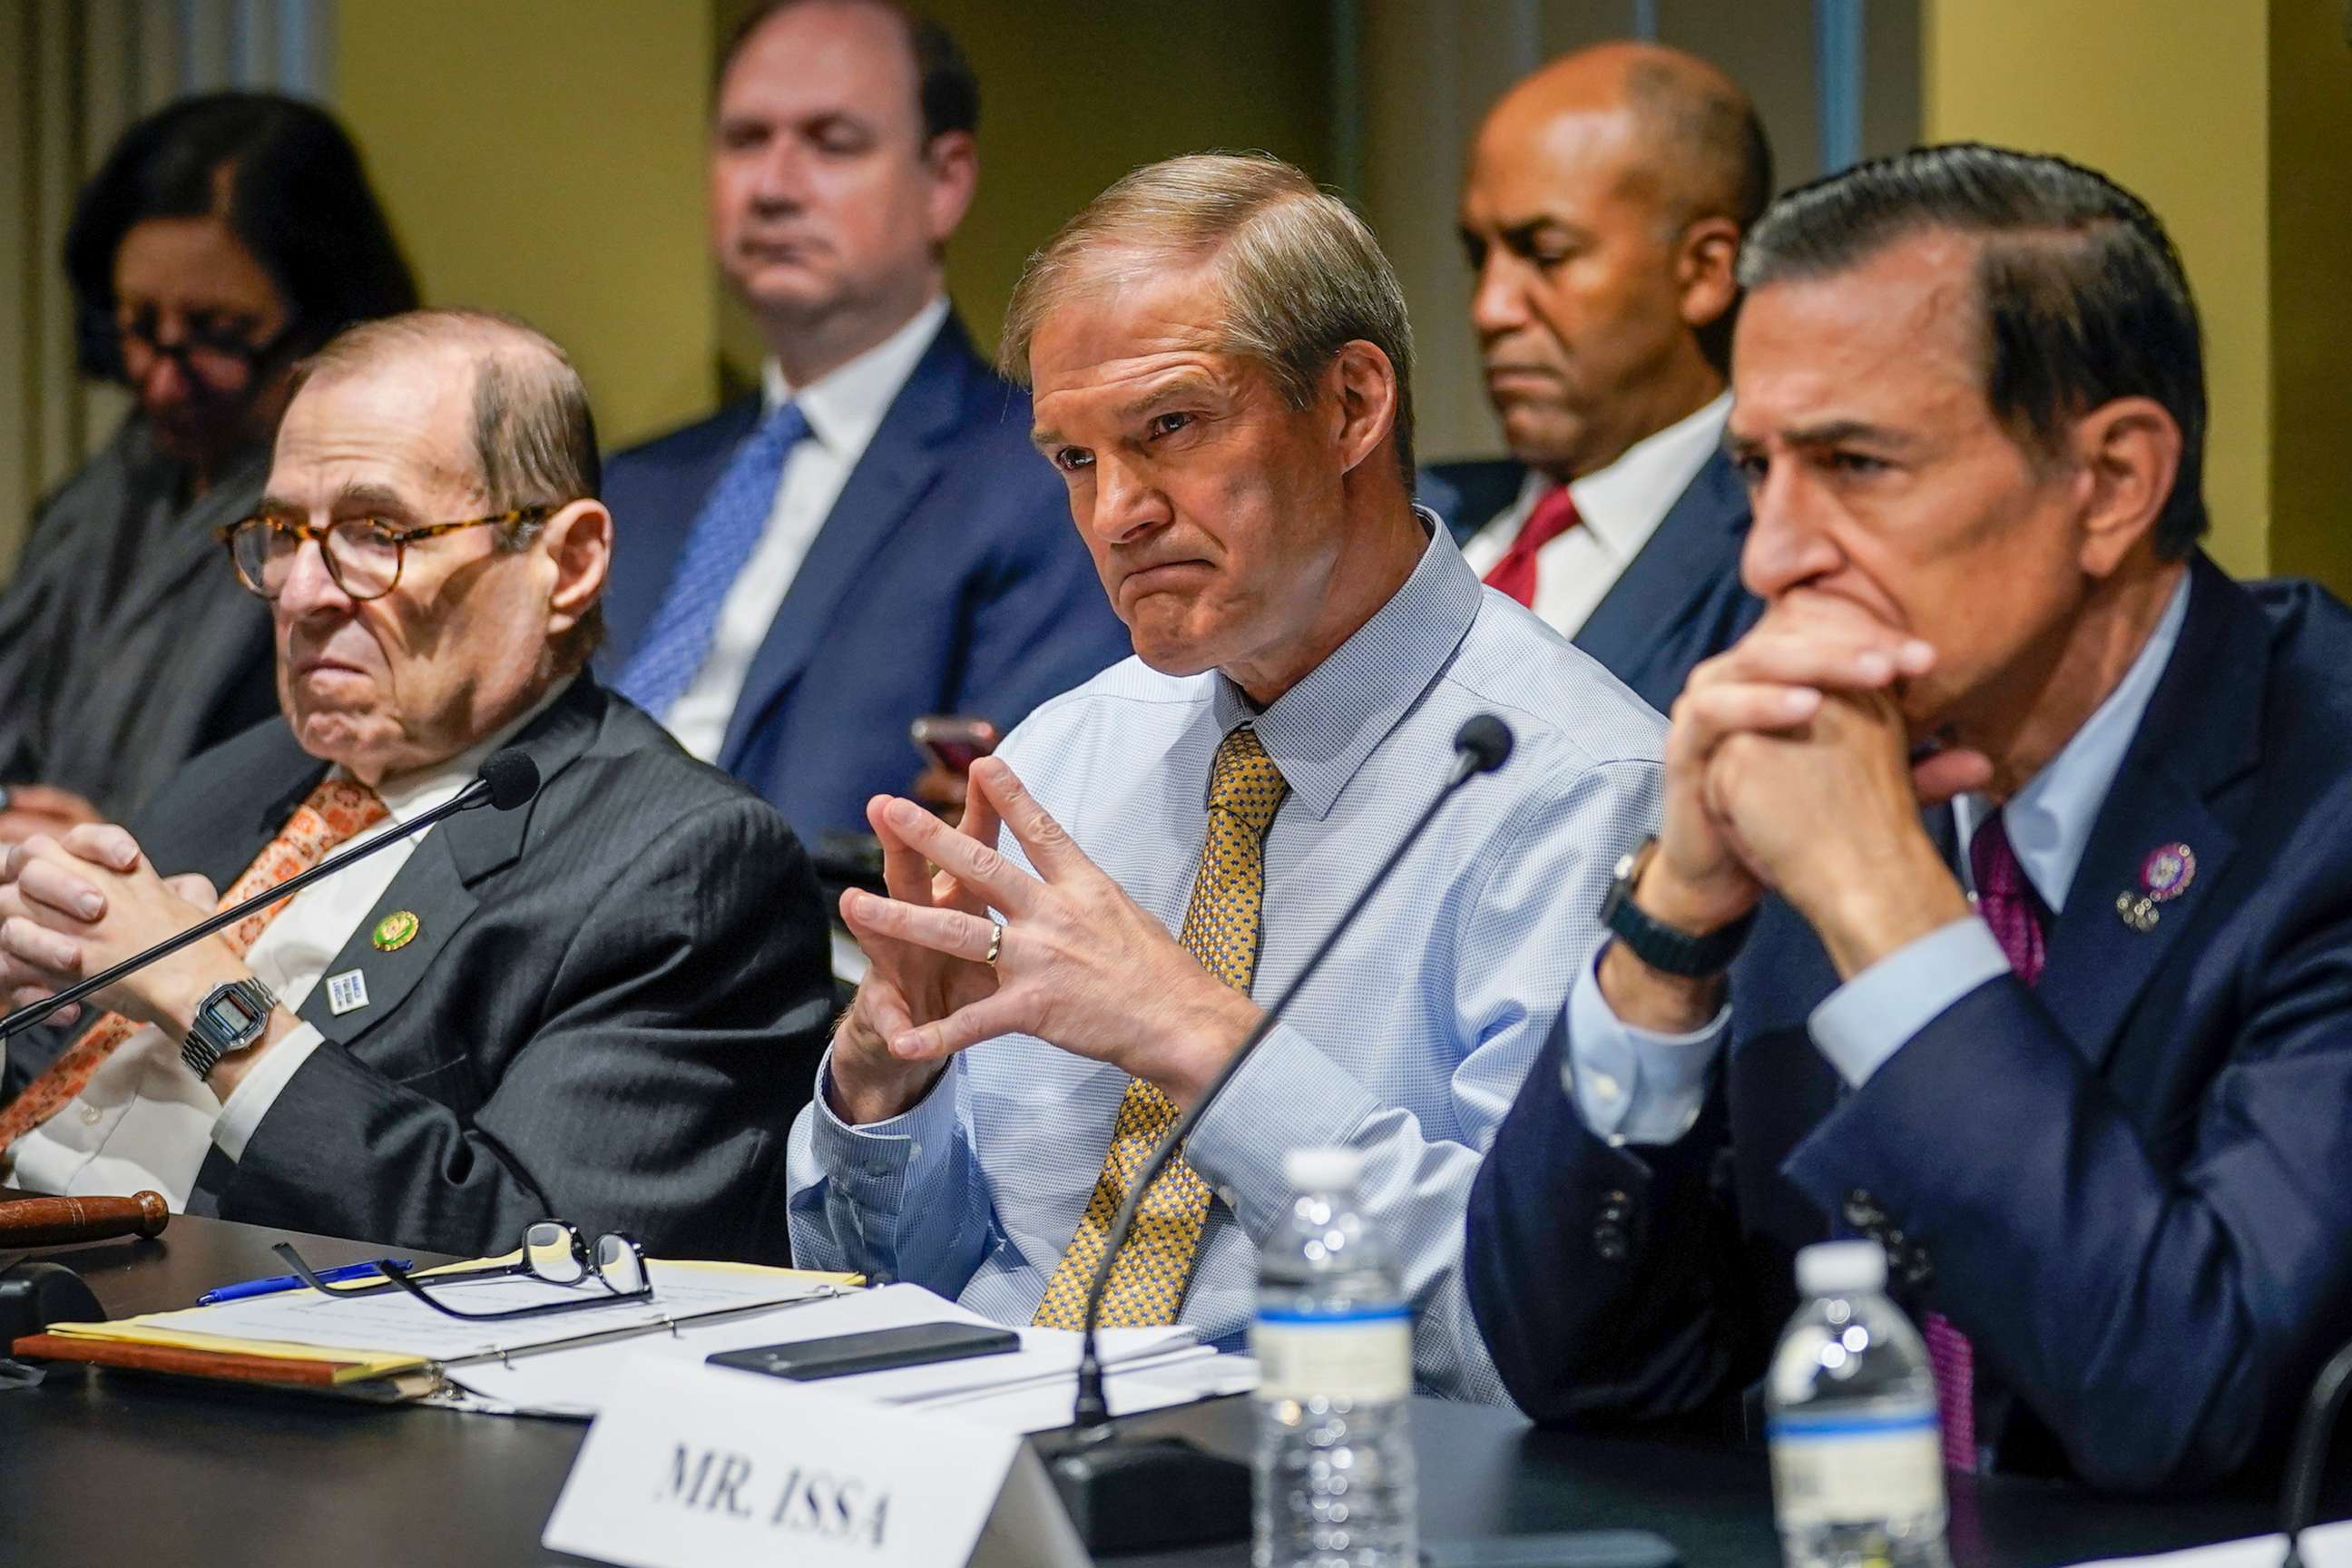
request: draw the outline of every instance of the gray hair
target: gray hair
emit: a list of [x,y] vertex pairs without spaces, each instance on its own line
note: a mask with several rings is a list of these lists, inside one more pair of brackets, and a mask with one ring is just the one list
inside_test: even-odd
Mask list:
[[1102,193],[1028,259],[1008,306],[998,361],[1005,374],[1026,384],[1032,342],[1045,318],[1076,291],[1108,288],[1162,266],[1213,265],[1223,300],[1223,320],[1214,328],[1216,348],[1263,365],[1292,407],[1311,405],[1320,376],[1348,342],[1362,340],[1381,349],[1395,369],[1398,396],[1392,430],[1399,467],[1408,494],[1413,487],[1411,329],[1401,286],[1370,230],[1341,200],[1322,191],[1299,169],[1266,154],[1209,153],[1179,157],[1136,169]]
[[[314,379],[340,378],[372,371],[416,353],[451,347],[465,352],[474,366],[470,432],[478,488],[488,510],[556,510],[575,500],[599,498],[602,459],[585,385],[561,346],[528,323],[504,313],[464,308],[439,308],[410,311],[364,322],[345,330],[297,366],[293,384],[296,393]],[[602,605],[592,607],[554,652],[564,668],[579,668],[603,639]],[[540,520],[531,520],[498,531],[500,548],[520,552],[538,535]]]

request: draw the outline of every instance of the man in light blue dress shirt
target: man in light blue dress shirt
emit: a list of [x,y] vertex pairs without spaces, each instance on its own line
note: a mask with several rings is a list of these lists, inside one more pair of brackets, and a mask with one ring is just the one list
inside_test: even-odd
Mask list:
[[1735,337],[1732,445],[1756,504],[1742,571],[1769,608],[1751,635],[1696,671],[1674,710],[1660,837],[1630,858],[1558,1030],[1484,1167],[1470,1207],[1467,1273],[1476,1314],[1516,1399],[1546,1421],[1719,1418],[1753,1432],[1756,1381],[1791,1305],[1790,1252],[1843,1233],[1877,1238],[1928,1345],[1948,1465],[2074,1475],[2108,1489],[2172,1492],[2273,1461],[2319,1362],[2352,1331],[2352,614],[2311,584],[2234,584],[2200,550],[2205,402],[2200,331],[2179,259],[2152,213],[2102,175],[2056,159],[1959,144],[1869,163],[1781,198],[1752,234],[1740,265],[1750,293]]
[[[1256,1248],[1285,1205],[1284,1152],[1336,1142],[1364,1151],[1363,1208],[1393,1242],[1416,1310],[1415,1370],[1423,1387],[1479,1399],[1502,1396],[1460,1285],[1463,1207],[1480,1160],[1592,940],[1612,849],[1655,820],[1660,723],[1629,691],[1530,614],[1479,584],[1444,530],[1411,505],[1410,336],[1393,275],[1361,224],[1295,170],[1265,158],[1199,157],[1152,166],[1113,186],[1034,259],[1012,306],[1004,357],[1034,384],[1037,446],[1067,479],[1074,516],[1139,655],[1037,711],[973,775],[973,806],[959,834],[902,800],[873,803],[893,897],[845,896],[842,911],[873,962],[790,1147],[793,1242],[803,1266],[854,1268],[926,1285],[1004,1321],[1029,1322],[1086,1218],[1133,1082],[1189,1107],[1285,984],[1432,795],[1467,717],[1496,711],[1517,735],[1508,764],[1463,791],[1196,1129],[1183,1159],[1213,1195],[1178,1284],[1181,1319],[1215,1343],[1236,1343],[1252,1310]],[[1212,761],[1247,726],[1287,789],[1263,837],[1263,910],[1249,989],[1223,985],[1174,937],[1203,858]]]

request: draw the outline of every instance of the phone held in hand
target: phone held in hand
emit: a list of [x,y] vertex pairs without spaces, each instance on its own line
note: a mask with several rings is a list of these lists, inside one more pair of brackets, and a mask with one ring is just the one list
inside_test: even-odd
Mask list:
[[916,719],[910,726],[910,740],[936,767],[960,777],[967,773],[975,761],[994,752],[1002,738],[995,725],[984,718],[953,715],[928,715]]
[[1021,1347],[1017,1331],[994,1326],[931,1322],[716,1352],[706,1358],[708,1364],[733,1368],[795,1381],[812,1381],[1012,1352]]

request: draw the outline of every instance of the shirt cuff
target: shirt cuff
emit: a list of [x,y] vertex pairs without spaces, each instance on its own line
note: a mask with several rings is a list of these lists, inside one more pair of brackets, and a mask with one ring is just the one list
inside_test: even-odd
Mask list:
[[929,1152],[936,1158],[955,1134],[956,1095],[945,1086],[957,1069],[952,1061],[915,1105],[895,1117],[863,1125],[851,1125],[833,1111],[829,1102],[831,1047],[827,1049],[818,1071],[811,1109],[811,1150],[818,1173],[840,1193],[866,1209],[896,1213],[907,1188],[912,1168]]
[[1830,994],[1809,1016],[1809,1031],[1815,1047],[1852,1088],[1858,1089],[1905,1044],[1955,1003],[1987,982],[2012,971],[1997,941],[1981,919],[1970,914],[1919,938],[1874,963]]
[[320,1028],[305,1021],[277,1042],[259,1058],[222,1106],[221,1114],[213,1130],[212,1142],[233,1162],[240,1159],[252,1136],[297,1071],[325,1041]]
[[1676,1142],[1693,1126],[1705,1105],[1712,1069],[1727,1032],[1728,1005],[1698,1031],[1673,1035],[1627,1024],[1616,1016],[1601,990],[1597,967],[1609,944],[1604,941],[1575,982],[1569,1003],[1570,1038],[1562,1086],[1575,1102],[1589,1130],[1612,1144],[1664,1145]]

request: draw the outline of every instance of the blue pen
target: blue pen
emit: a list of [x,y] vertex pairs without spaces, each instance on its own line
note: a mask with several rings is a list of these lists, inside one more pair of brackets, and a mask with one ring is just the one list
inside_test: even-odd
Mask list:
[[[198,1300],[198,1306],[212,1306],[303,1288],[304,1282],[299,1277],[285,1274],[226,1286],[205,1293]],[[373,1261],[317,1270],[317,1278],[326,1283],[339,1283],[362,1279],[381,1279],[382,1274]],[[412,1259],[388,1258],[382,1260],[404,1270],[413,1267]]]

